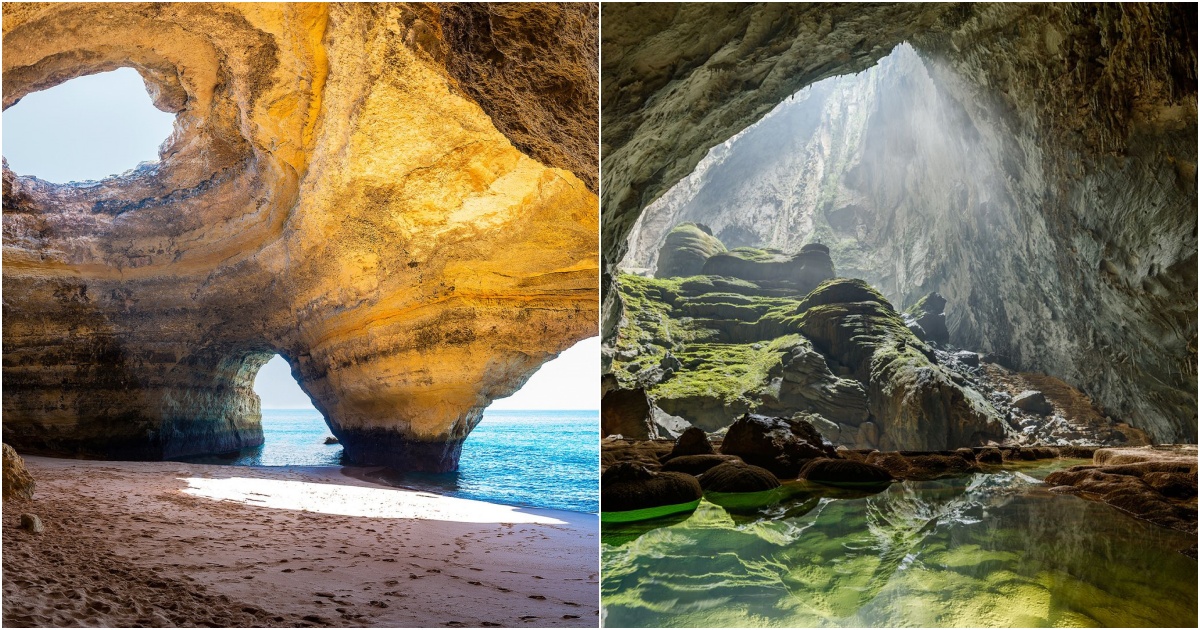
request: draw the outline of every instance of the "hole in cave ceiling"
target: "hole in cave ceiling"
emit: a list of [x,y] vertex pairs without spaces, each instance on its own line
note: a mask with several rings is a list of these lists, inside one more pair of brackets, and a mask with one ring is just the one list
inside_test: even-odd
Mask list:
[[29,175],[54,183],[97,181],[126,172],[144,162],[157,163],[159,146],[172,134],[175,115],[161,111],[154,106],[140,74],[131,67],[75,78],[54,87],[27,95],[3,112],[3,155],[11,170],[19,175]]

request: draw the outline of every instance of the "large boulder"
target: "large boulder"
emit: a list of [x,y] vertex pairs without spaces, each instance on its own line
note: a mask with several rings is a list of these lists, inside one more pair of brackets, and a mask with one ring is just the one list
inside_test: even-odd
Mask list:
[[655,277],[659,278],[686,277],[700,274],[706,261],[712,256],[727,251],[720,240],[713,236],[711,229],[702,224],[686,222],[678,225],[667,234],[659,253]]
[[602,436],[619,435],[631,440],[643,440],[652,439],[655,434],[650,403],[643,388],[613,389],[604,395],[601,402],[601,424]]
[[950,340],[944,312],[947,301],[937,292],[927,294],[906,310],[907,320],[919,326],[919,331],[914,331],[922,340],[944,344]]
[[696,427],[689,427],[677,439],[670,453],[664,458],[664,462],[680,456],[703,455],[711,455],[715,452],[706,432]]
[[622,512],[685,504],[696,501],[702,497],[703,492],[698,481],[690,475],[676,472],[653,472],[640,464],[629,462],[621,462],[609,467],[601,477],[601,509],[605,512]]
[[1039,415],[1046,415],[1053,412],[1053,408],[1042,392],[1038,391],[1027,390],[1020,393],[1012,399],[1012,405],[1019,410]]
[[697,479],[705,492],[738,493],[759,492],[774,489],[781,485],[778,479],[769,471],[763,468],[747,464],[741,461],[730,461],[711,468]]
[[767,469],[779,478],[795,478],[804,464],[809,460],[821,457],[836,457],[833,447],[825,442],[816,428],[806,421],[758,416],[746,414],[730,426],[722,442],[721,450],[723,454],[736,455],[749,464]]
[[16,499],[32,499],[35,487],[35,481],[28,471],[23,460],[9,444],[2,444],[3,484],[3,500]]
[[[825,358],[806,339],[800,338],[793,346],[783,348],[778,373],[780,379],[777,396],[762,396],[759,414],[790,415],[797,412],[809,413],[822,419],[812,421],[831,442],[856,447],[865,447],[870,445],[857,443],[852,434],[857,434],[857,427],[868,419],[869,412],[866,392],[860,383],[851,378],[843,378],[833,374]],[[845,425],[852,429],[835,441],[832,433],[842,434],[838,425]],[[834,426],[819,426],[822,421]]]
[[888,301],[861,279],[836,279],[822,284],[802,301],[798,327],[831,364],[847,370],[866,389],[869,411],[879,439],[872,445],[884,450],[915,450],[934,451],[965,446],[982,446],[990,440],[1003,442],[1010,430],[996,411],[978,392],[958,384],[946,369],[936,364],[933,351],[910,331]]

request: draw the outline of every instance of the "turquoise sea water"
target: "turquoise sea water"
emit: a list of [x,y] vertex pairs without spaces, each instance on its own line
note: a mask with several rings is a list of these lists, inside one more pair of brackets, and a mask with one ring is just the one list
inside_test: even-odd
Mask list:
[[[380,480],[398,486],[432,491],[442,494],[505,504],[593,513],[598,511],[599,411],[505,411],[486,411],[483,419],[464,443],[459,471],[439,474],[384,472]],[[324,445],[325,438],[332,435],[317,410],[263,410],[264,445],[230,456],[187,458],[190,462],[247,466],[341,466],[342,445]]]

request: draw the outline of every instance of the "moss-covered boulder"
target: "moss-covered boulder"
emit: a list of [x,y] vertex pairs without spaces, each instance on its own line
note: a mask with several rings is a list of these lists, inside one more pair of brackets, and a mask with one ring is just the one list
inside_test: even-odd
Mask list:
[[829,361],[845,369],[866,388],[871,418],[878,427],[878,448],[888,450],[941,450],[963,446],[985,445],[989,440],[1003,441],[1008,433],[1007,425],[982,395],[955,382],[947,371],[936,364],[932,350],[911,332],[889,302],[862,280],[837,279],[825,283],[806,297],[801,305],[806,307],[799,316],[799,329]]
[[2,490],[3,500],[18,499],[32,499],[35,487],[34,479],[27,469],[23,460],[9,444],[2,444],[2,451],[3,482]]
[[794,337],[790,339],[779,339],[766,343],[744,344],[710,343],[694,342],[681,347],[676,354],[681,363],[681,369],[670,379],[653,386],[649,390],[657,406],[666,413],[684,418],[696,426],[709,432],[728,427],[732,421],[757,407],[762,396],[771,383],[771,374],[781,361],[782,348],[796,341]]
[[704,264],[712,256],[726,251],[725,246],[713,235],[710,228],[702,224],[687,222],[678,225],[667,234],[659,253],[655,277],[660,278],[686,277],[700,274]]
[[[631,462],[621,462],[609,467],[601,476],[601,510],[606,513],[619,513],[640,512],[648,518],[670,514],[674,511],[694,509],[703,492],[696,478],[686,474],[675,472],[653,472],[640,464]],[[629,520],[640,520],[637,514],[632,514]]]

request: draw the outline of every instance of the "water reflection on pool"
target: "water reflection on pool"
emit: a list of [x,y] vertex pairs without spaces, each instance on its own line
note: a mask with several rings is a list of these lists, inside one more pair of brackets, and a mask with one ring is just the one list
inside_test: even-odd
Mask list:
[[605,626],[793,626],[1166,626],[1195,627],[1197,619],[1197,562],[1176,551],[1195,544],[1195,537],[1143,523],[1104,504],[1049,493],[1039,481],[1051,468],[1043,466],[936,481],[899,483],[872,497],[832,498],[799,481],[786,485],[792,496],[781,504],[748,513],[734,513],[705,500],[692,516],[659,522],[605,527],[602,534],[602,613]]

